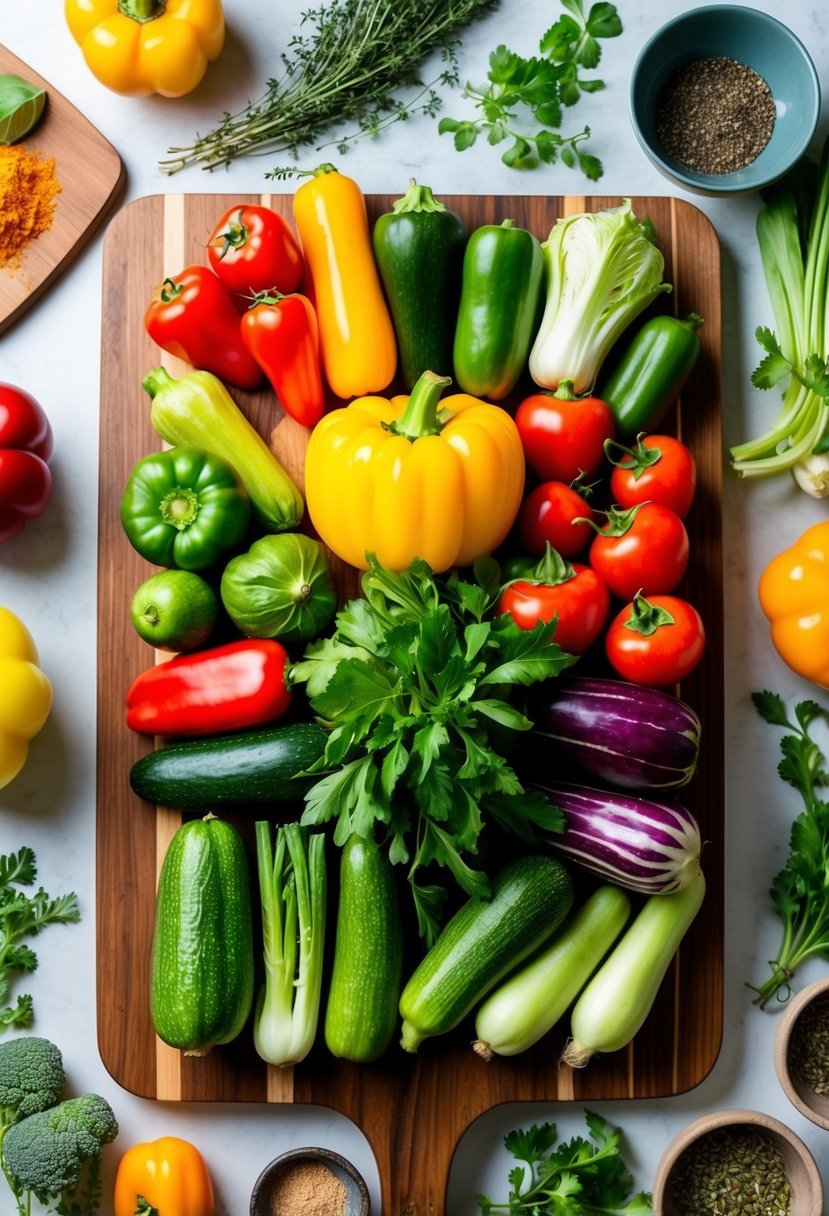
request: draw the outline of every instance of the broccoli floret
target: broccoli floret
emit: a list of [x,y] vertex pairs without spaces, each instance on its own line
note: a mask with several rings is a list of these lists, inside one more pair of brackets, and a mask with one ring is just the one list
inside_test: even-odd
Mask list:
[[44,1038],[31,1036],[0,1043],[0,1140],[5,1127],[31,1115],[46,1110],[59,1102],[65,1083],[65,1076],[61,1051],[56,1045]]
[[80,1097],[67,1099],[55,1107],[35,1113],[13,1124],[6,1133],[3,1144],[4,1163],[7,1170],[24,1190],[30,1190],[42,1203],[77,1185],[86,1163],[96,1163],[104,1145],[114,1140],[119,1130],[115,1115],[108,1102],[99,1095],[89,1093]]

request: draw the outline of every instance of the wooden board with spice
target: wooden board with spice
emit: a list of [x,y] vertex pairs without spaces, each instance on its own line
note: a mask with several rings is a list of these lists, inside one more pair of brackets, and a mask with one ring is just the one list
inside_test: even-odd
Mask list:
[[25,63],[0,44],[0,72],[13,74],[30,84],[46,90],[47,98],[43,115],[28,135],[14,145],[0,145],[0,334],[29,309],[89,239],[116,200],[126,179],[119,153],[71,103]]
[[[700,487],[689,521],[693,552],[685,586],[704,618],[709,638],[705,659],[679,691],[703,719],[701,766],[683,800],[701,821],[708,893],[701,912],[679,951],[645,1027],[630,1047],[577,1071],[558,1066],[566,1025],[522,1056],[485,1063],[471,1051],[469,1026],[426,1044],[411,1058],[395,1046],[376,1064],[357,1066],[334,1058],[319,1044],[302,1064],[290,1069],[269,1068],[256,1056],[250,1033],[200,1059],[187,1058],[157,1040],[150,1020],[148,997],[156,879],[161,860],[182,817],[180,812],[143,803],[129,790],[129,769],[153,744],[127,730],[123,721],[125,694],[134,676],[148,664],[148,648],[131,627],[130,595],[151,570],[128,544],[120,525],[118,503],[135,461],[162,446],[150,423],[149,401],[141,386],[142,377],[160,362],[176,375],[189,369],[158,349],[144,331],[143,314],[153,286],[192,262],[203,261],[205,240],[221,211],[237,202],[261,200],[218,195],[170,195],[141,198],[120,212],[107,231],[104,254],[100,459],[98,617],[97,908],[98,1037],[104,1063],[116,1081],[134,1093],[159,1100],[312,1103],[334,1107],[359,1124],[377,1156],[384,1212],[443,1212],[449,1170],[458,1138],[476,1117],[496,1104],[521,1100],[584,1101],[675,1095],[698,1085],[716,1061],[722,1033],[723,943],[723,776],[720,357],[720,275],[718,238],[706,217],[688,202],[667,198],[632,198],[635,214],[653,220],[674,290],[658,307],[703,315],[702,356],[669,423],[694,450]],[[461,215],[469,229],[509,217],[544,239],[558,216],[615,205],[619,198],[446,196],[441,200]],[[281,415],[271,391],[233,392],[235,398],[301,486],[307,431]],[[291,217],[290,195],[266,195],[262,200]],[[368,197],[370,219],[390,208],[391,196]],[[253,856],[251,819],[234,818]]]

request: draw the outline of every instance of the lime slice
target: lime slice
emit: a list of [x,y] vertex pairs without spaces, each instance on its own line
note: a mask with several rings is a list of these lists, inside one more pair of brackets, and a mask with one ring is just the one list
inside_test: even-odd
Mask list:
[[0,79],[0,144],[12,144],[19,140],[34,128],[43,113],[46,101],[46,91],[29,84],[21,78],[12,74],[1,74]]

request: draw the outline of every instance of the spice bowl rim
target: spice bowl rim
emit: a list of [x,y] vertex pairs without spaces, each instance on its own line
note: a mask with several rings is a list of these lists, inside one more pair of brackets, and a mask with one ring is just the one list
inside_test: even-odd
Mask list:
[[[817,128],[821,106],[821,86],[815,63],[803,42],[787,25],[769,12],[755,9],[746,4],[714,3],[695,7],[675,15],[655,30],[640,48],[629,77],[628,98],[629,117],[637,140],[650,161],[662,175],[689,192],[714,198],[755,192],[776,182],[805,155]],[[656,55],[660,65],[669,59],[671,46],[682,47],[682,62],[688,62],[688,41],[682,38],[682,32],[704,22],[709,23],[711,48],[706,54],[729,53],[715,49],[722,37],[720,24],[724,18],[752,22],[769,37],[787,45],[800,64],[797,84],[792,86],[793,93],[808,106],[808,115],[797,140],[786,134],[778,121],[766,148],[744,169],[724,174],[704,173],[684,167],[665,153],[652,131],[652,107],[659,90],[672,73],[666,67],[656,88],[651,70]],[[776,109],[784,98],[773,91]],[[779,148],[785,148],[785,155],[769,156]],[[750,68],[750,54],[742,61]]]
[[792,1033],[801,1014],[818,997],[829,993],[829,977],[814,981],[792,997],[783,1014],[775,1035],[774,1048],[774,1064],[778,1080],[786,1096],[798,1112],[822,1129],[829,1129],[829,1114],[822,1114],[808,1102],[793,1078],[789,1063],[789,1050]]
[[705,1113],[682,1128],[667,1145],[657,1166],[652,1191],[654,1216],[669,1216],[665,1203],[670,1178],[679,1159],[686,1149],[711,1132],[726,1128],[734,1128],[744,1125],[762,1129],[781,1139],[801,1164],[805,1186],[798,1187],[791,1176],[791,1170],[787,1171],[792,1188],[792,1200],[790,1206],[790,1216],[823,1216],[823,1186],[816,1162],[809,1148],[793,1130],[780,1120],[764,1112],[746,1108],[734,1108]]
[[270,1216],[269,1210],[265,1207],[267,1188],[282,1169],[298,1160],[315,1161],[337,1166],[352,1182],[359,1197],[359,1206],[356,1216],[370,1216],[370,1198],[366,1182],[354,1164],[336,1151],[320,1146],[304,1146],[287,1150],[274,1158],[263,1167],[252,1188],[249,1208],[250,1216]]

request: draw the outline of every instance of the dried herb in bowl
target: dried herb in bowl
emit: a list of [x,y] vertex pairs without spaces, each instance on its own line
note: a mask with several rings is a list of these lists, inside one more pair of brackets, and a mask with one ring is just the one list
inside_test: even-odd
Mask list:
[[767,1131],[749,1126],[714,1129],[690,1145],[677,1160],[670,1185],[673,1207],[678,1216],[785,1216],[789,1211],[792,1192],[781,1151]]
[[823,1096],[829,1095],[829,993],[817,997],[805,1006],[793,1025],[788,1047],[788,1063],[791,1073],[816,1094]]

